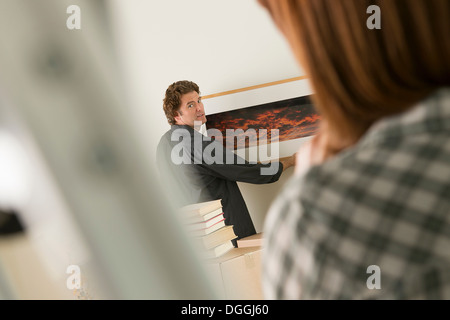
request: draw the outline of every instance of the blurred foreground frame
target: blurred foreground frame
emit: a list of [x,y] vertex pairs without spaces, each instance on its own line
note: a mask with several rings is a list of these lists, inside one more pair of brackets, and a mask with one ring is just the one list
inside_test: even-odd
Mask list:
[[[200,272],[199,265],[179,226],[169,203],[164,203],[149,164],[152,159],[148,159],[130,121],[118,64],[115,59],[115,48],[106,13],[108,9],[104,1],[96,0],[75,1],[53,0],[1,0],[0,5],[0,36],[4,46],[0,53],[0,92],[2,99],[8,101],[8,106],[1,104],[0,108],[9,108],[29,131],[69,209],[92,254],[92,262],[103,286],[106,299],[215,299],[215,294]],[[75,3],[81,10],[81,30],[69,30],[66,26],[67,8]]]

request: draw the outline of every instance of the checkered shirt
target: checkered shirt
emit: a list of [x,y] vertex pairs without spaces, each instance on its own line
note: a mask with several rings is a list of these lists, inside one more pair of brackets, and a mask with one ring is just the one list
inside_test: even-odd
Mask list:
[[263,291],[267,299],[450,299],[450,88],[444,88],[437,91],[405,113],[380,120],[360,140],[357,145],[320,165],[311,167],[303,174],[291,178],[270,208],[264,225],[263,260]]

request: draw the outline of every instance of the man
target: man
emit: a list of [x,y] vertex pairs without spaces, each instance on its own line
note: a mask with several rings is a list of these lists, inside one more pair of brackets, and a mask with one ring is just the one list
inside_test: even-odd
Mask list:
[[168,194],[176,196],[172,198],[178,208],[188,204],[218,199],[222,199],[225,221],[226,225],[233,225],[234,230],[239,239],[256,233],[253,223],[244,200],[237,184],[238,181],[256,184],[271,183],[277,181],[284,170],[295,164],[294,156],[283,158],[278,162],[269,164],[256,163],[252,164],[225,148],[220,143],[205,137],[199,130],[207,121],[198,85],[190,81],[178,81],[169,86],[165,95],[163,107],[171,129],[162,136],[157,148],[157,163],[164,187]]

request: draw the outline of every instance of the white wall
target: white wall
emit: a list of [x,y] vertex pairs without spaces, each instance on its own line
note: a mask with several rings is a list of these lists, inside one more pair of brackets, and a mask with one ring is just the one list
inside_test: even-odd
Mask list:
[[[260,7],[256,0],[166,0],[162,1],[148,0],[112,0],[108,2],[118,50],[118,57],[123,68],[123,82],[128,93],[129,103],[129,110],[136,122],[136,130],[147,138],[146,149],[154,159],[155,150],[160,137],[169,127],[162,109],[162,101],[166,88],[173,82],[184,79],[192,80],[198,84],[203,95],[215,93],[303,75],[305,73],[298,66],[287,43],[273,24],[265,10]],[[265,214],[270,203],[288,177],[293,173],[290,168],[277,183],[270,185],[257,185],[239,184],[254,221],[257,231],[261,231]],[[209,104],[205,99],[205,109]]]

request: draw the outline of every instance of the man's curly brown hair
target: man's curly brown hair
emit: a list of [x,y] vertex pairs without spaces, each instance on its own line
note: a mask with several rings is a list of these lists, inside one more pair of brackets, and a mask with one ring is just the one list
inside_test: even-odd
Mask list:
[[174,126],[175,122],[175,116],[177,116],[177,112],[181,106],[181,95],[189,93],[195,91],[200,95],[199,87],[196,83],[186,80],[181,80],[183,81],[178,81],[170,85],[167,89],[165,94],[165,98],[163,100],[163,108],[169,124]]

